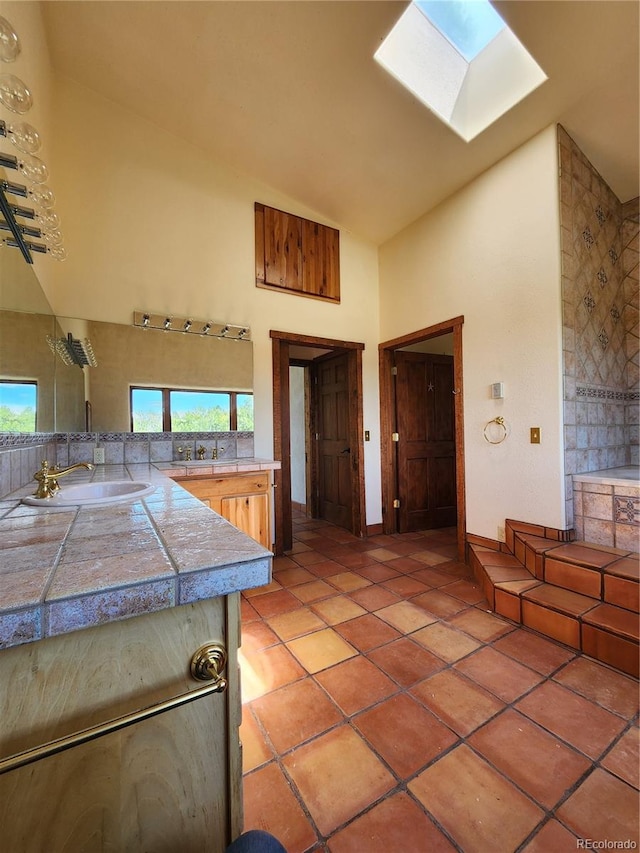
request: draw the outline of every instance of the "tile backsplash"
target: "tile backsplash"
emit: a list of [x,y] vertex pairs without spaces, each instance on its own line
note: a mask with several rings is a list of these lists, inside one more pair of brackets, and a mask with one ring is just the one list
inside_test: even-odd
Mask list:
[[211,458],[216,448],[218,459],[249,458],[254,456],[254,432],[210,432],[204,433],[108,433],[0,434],[0,498],[29,483],[44,459],[63,467],[81,462],[93,461],[95,448],[104,449],[105,464],[123,464],[169,462],[185,458],[187,448],[191,449],[192,458],[196,460],[199,447],[205,447],[205,458]]

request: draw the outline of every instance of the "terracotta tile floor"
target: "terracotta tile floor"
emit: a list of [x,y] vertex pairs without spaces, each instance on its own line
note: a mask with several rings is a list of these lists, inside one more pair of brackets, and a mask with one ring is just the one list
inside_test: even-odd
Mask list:
[[467,853],[559,853],[580,849],[578,841],[639,843],[639,773],[638,684],[635,680],[490,613],[468,567],[455,561],[455,530],[356,539],[343,530],[298,516],[294,523],[295,542],[291,554],[274,560],[273,582],[242,597],[243,752],[245,828],[264,828],[276,835],[290,853],[325,851],[332,853],[424,853],[458,850]]

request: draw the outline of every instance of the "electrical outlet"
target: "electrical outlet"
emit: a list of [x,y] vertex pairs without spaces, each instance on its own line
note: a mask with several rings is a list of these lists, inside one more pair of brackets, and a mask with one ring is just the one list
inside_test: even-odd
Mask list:
[[541,431],[539,427],[530,427],[530,443],[535,444],[541,444]]
[[94,448],[93,453],[93,460],[94,464],[105,464],[105,448]]
[[497,540],[500,542],[505,542],[506,539],[505,528],[506,527],[498,525],[500,526],[497,526]]

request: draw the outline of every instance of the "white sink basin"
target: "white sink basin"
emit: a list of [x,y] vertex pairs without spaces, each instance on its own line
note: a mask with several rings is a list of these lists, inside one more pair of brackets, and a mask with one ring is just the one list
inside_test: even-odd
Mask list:
[[147,482],[123,480],[119,481],[98,482],[66,486],[62,486],[57,494],[49,498],[26,497],[22,499],[23,503],[35,506],[77,506],[110,504],[139,499],[148,495],[155,490],[156,486]]

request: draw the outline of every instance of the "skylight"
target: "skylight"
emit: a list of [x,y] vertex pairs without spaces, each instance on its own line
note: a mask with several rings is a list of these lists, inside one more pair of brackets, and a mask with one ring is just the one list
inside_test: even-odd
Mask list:
[[415,4],[463,56],[470,63],[506,25],[500,16],[487,0],[459,0],[455,2],[439,0],[416,0]]
[[487,0],[413,0],[375,54],[375,59],[426,106],[466,141],[470,141],[547,79],[546,75]]

